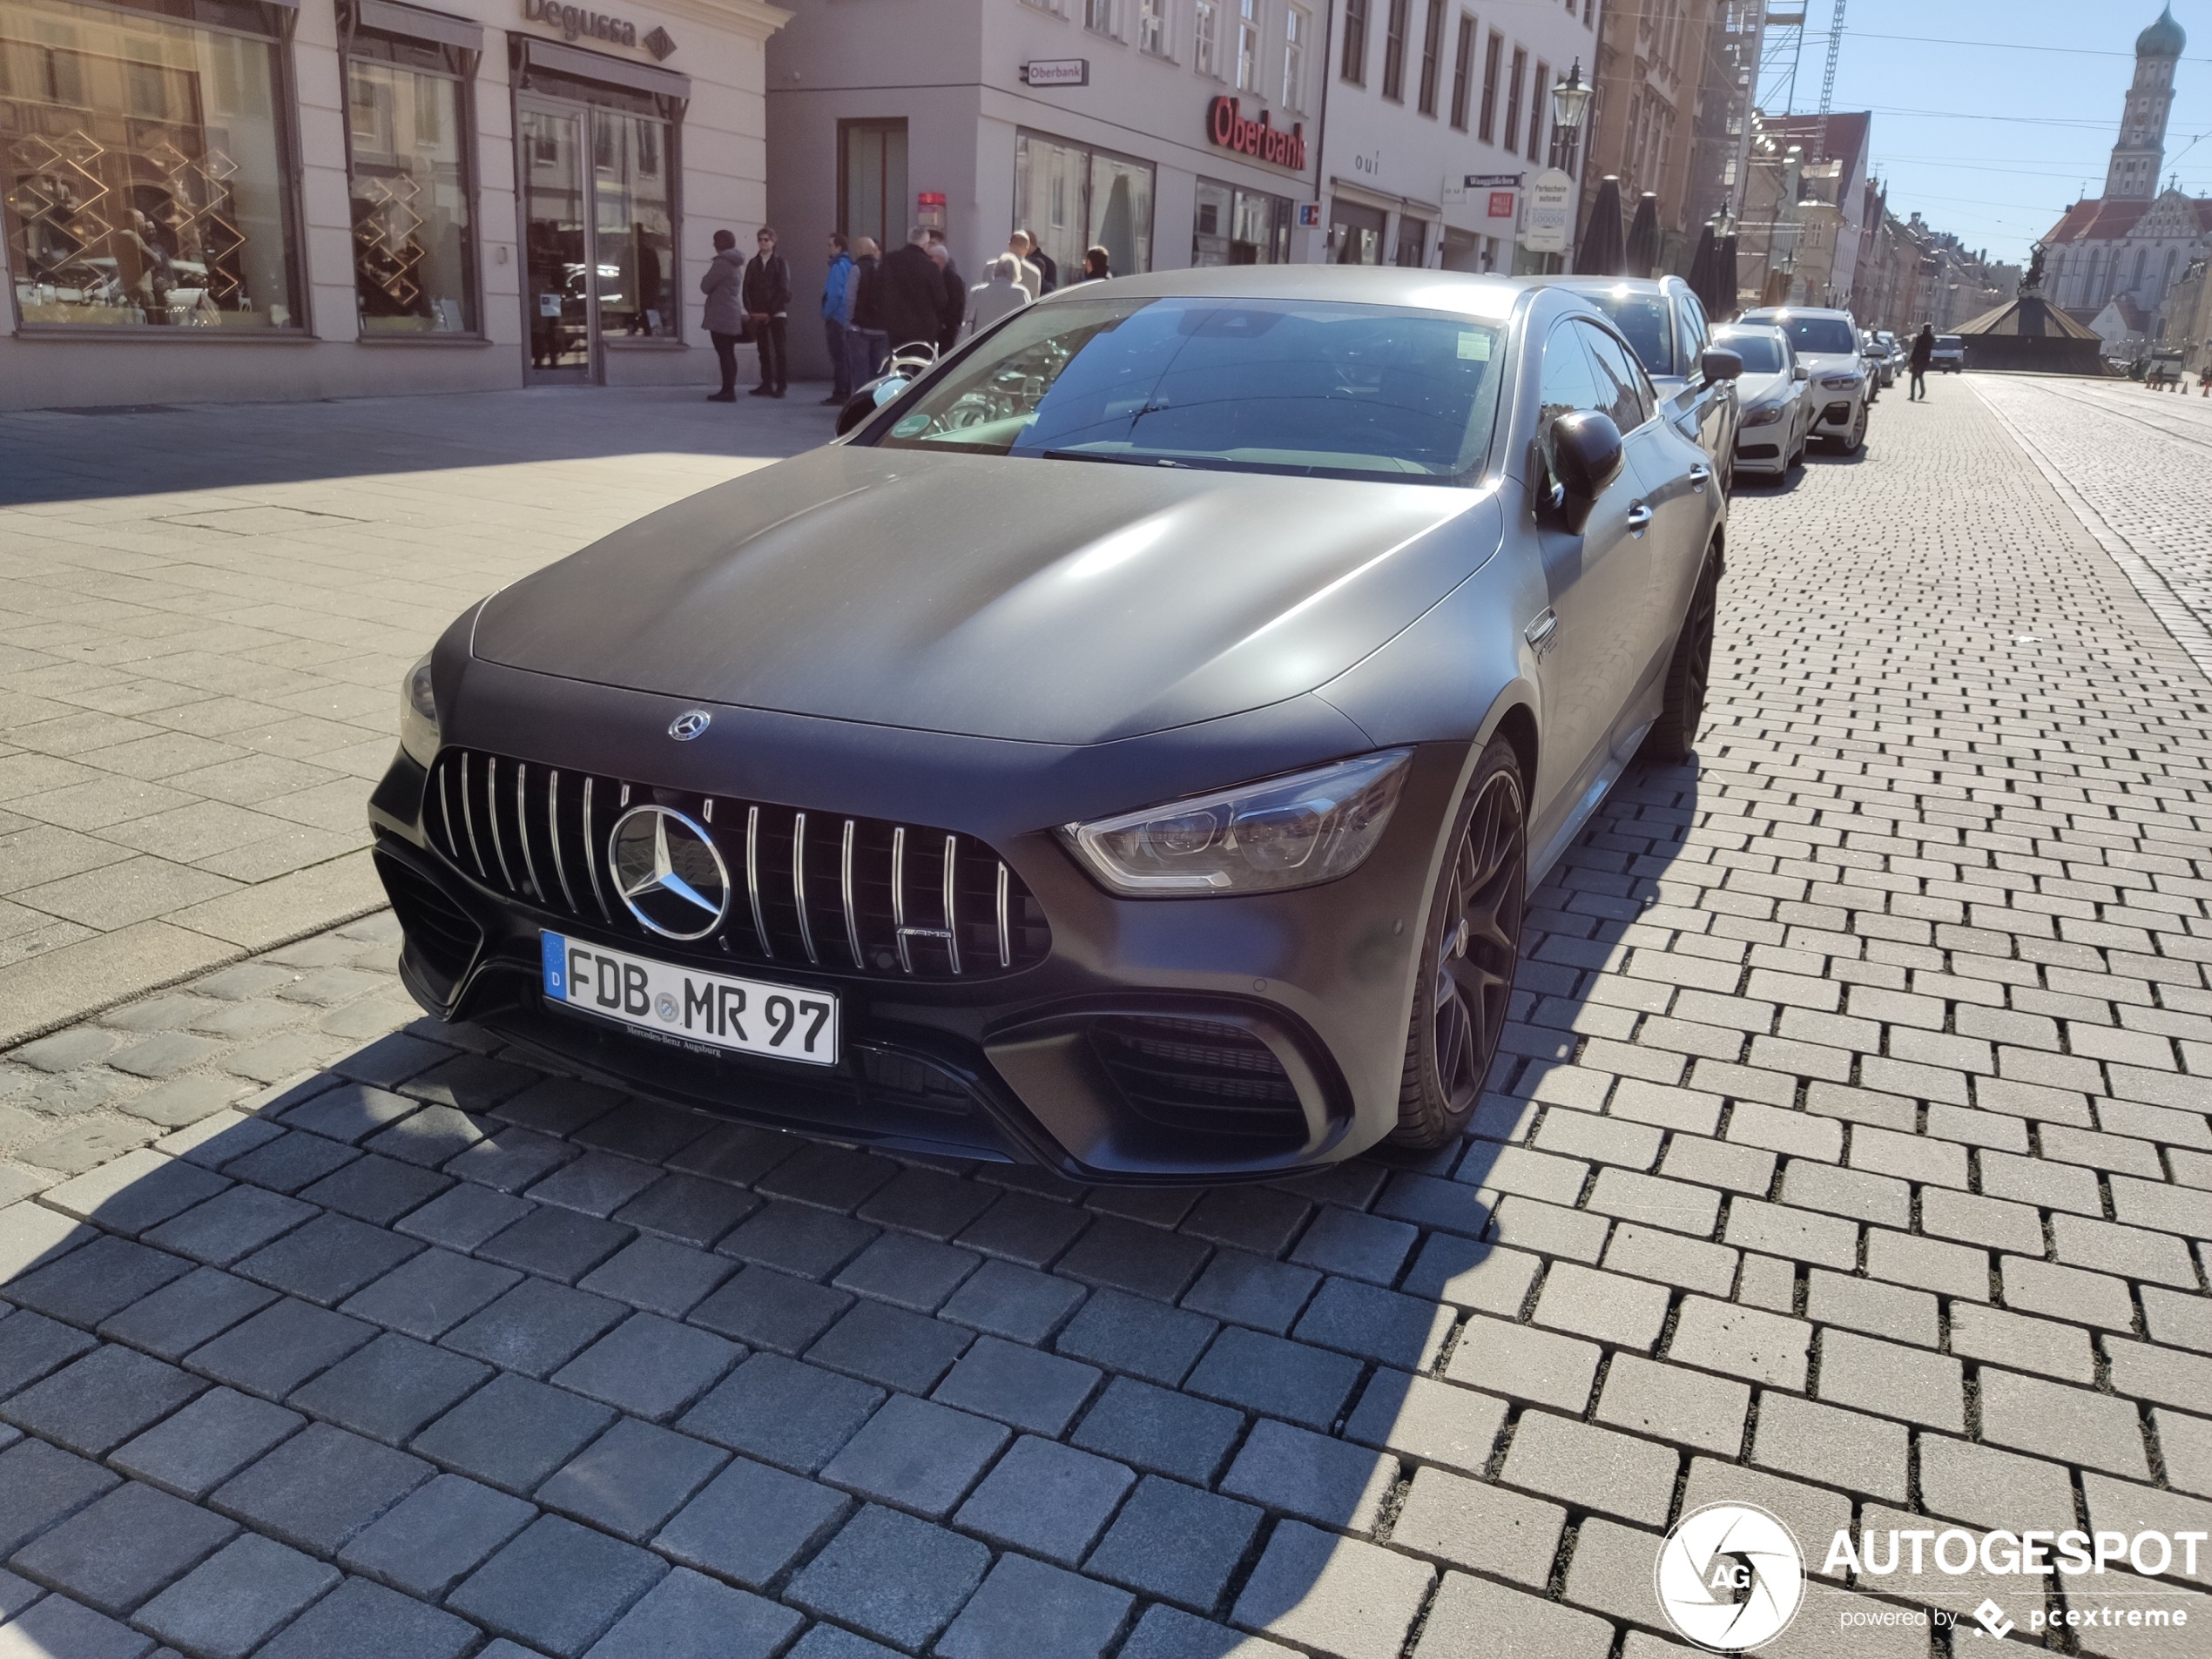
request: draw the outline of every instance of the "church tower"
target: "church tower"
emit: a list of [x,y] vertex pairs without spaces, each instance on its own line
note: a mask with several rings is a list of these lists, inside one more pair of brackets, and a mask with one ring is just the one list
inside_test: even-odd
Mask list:
[[2106,200],[2149,200],[2157,195],[2175,66],[2187,42],[2183,30],[2170,16],[2170,3],[2158,19],[2138,35],[2135,73],[2126,99],[2118,141],[2113,147],[2104,195]]

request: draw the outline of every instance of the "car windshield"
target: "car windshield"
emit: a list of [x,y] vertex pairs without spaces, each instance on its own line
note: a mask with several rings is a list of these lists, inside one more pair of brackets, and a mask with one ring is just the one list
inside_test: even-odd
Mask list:
[[1672,328],[1665,300],[1658,294],[1615,288],[1582,296],[1610,317],[1634,349],[1648,374],[1662,375],[1676,374]]
[[1936,347],[1950,349],[1959,349],[1962,344],[1961,337],[1957,335],[1940,335],[1936,338]]
[[1494,415],[1503,329],[1462,317],[1338,301],[1101,295],[1025,308],[941,376],[897,402],[889,427],[860,440],[889,447],[1059,459],[1431,482],[1460,480],[1486,452]]
[[1723,334],[1715,336],[1715,347],[1736,353],[1741,358],[1747,374],[1771,374],[1782,372],[1784,366],[1783,341],[1769,334]]
[[1801,353],[1838,354],[1855,354],[1858,349],[1851,324],[1842,319],[1827,317],[1792,316],[1762,319],[1784,330]]

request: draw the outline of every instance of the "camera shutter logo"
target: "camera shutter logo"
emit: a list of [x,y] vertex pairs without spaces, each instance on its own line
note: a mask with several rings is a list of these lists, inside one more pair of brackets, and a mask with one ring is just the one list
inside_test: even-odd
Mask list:
[[719,926],[728,907],[732,887],[727,869],[706,828],[679,812],[653,804],[634,807],[617,822],[609,836],[608,861],[617,894],[637,920],[651,931],[673,940],[689,941],[705,938]]
[[1660,1606],[1676,1632],[1701,1648],[1717,1652],[1744,1652],[1770,1642],[1788,1627],[1801,1604],[1804,1590],[1804,1558],[1793,1535],[1778,1518],[1756,1505],[1723,1502],[1705,1506],[1683,1517],[1663,1540],[1655,1566],[1655,1592]]

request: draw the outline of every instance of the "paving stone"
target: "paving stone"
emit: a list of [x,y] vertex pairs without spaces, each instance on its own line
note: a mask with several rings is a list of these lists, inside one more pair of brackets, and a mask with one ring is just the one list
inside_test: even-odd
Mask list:
[[1554,1263],[1547,1276],[1534,1313],[1536,1323],[1627,1348],[1648,1350],[1657,1339],[1665,1320],[1669,1298],[1662,1286],[1585,1267],[1572,1262]]
[[97,1346],[95,1341],[83,1332],[33,1312],[18,1312],[0,1320],[0,1398],[11,1394]]
[[1746,1384],[1649,1361],[1637,1355],[1621,1353],[1613,1357],[1595,1414],[1598,1421],[1657,1440],[1669,1440],[1732,1457],[1740,1451],[1752,1391]]
[[1092,1294],[1053,1341],[1059,1352],[1171,1387],[1180,1383],[1219,1327],[1215,1321],[1190,1312],[1165,1307],[1122,1292],[1103,1290]]
[[281,1121],[287,1128],[308,1131],[331,1140],[355,1145],[420,1109],[421,1102],[358,1082],[341,1082],[315,1094],[283,1113]]
[[291,1298],[283,1298],[186,1355],[190,1367],[215,1380],[270,1399],[284,1399],[306,1380],[371,1340],[376,1333],[373,1326]]
[[2180,1296],[2155,1286],[2144,1286],[2138,1292],[2152,1338],[2158,1341],[2212,1352],[2212,1304],[2201,1298]]
[[428,1342],[489,1305],[522,1280],[515,1270],[474,1260],[442,1249],[430,1249],[413,1257],[350,1296],[341,1306],[341,1312],[398,1330]]
[[1291,1649],[1258,1637],[1248,1636],[1164,1605],[1156,1604],[1147,1609],[1121,1650],[1122,1659],[1295,1659]]
[[1071,1437],[1076,1445],[1135,1466],[1200,1484],[1210,1483],[1221,1468],[1243,1429],[1242,1415],[1230,1409],[1127,1378],[1115,1378]]
[[928,1170],[909,1169],[901,1171],[860,1205],[857,1212],[860,1219],[943,1242],[948,1242],[995,1203],[999,1194],[988,1188]]
[[223,1386],[207,1391],[178,1412],[114,1450],[108,1460],[118,1470],[186,1499],[198,1500],[298,1430],[306,1420],[297,1413]]
[[1479,1651],[1501,1631],[1512,1632],[1515,1652],[1534,1659],[1602,1659],[1612,1650],[1613,1628],[1607,1622],[1586,1613],[1482,1579],[1459,1573],[1447,1573],[1430,1609],[1414,1659],[1447,1659],[1451,1655]]
[[1477,1315],[1468,1320],[1447,1366],[1446,1373],[1454,1382],[1576,1413],[1586,1409],[1602,1349],[1574,1338]]
[[1043,1435],[1061,1434],[1097,1386],[1102,1374],[1095,1368],[987,1335],[974,1342],[934,1391],[935,1399]]
[[224,1163],[212,1163],[204,1157],[192,1160],[219,1169],[233,1179],[290,1195],[354,1161],[361,1155],[348,1145],[313,1134],[289,1130],[275,1130],[274,1138]]
[[434,1601],[442,1598],[459,1581],[530,1521],[536,1511],[525,1501],[455,1474],[442,1473],[417,1488],[345,1544],[338,1553],[338,1562],[349,1572],[362,1574],[415,1596]]
[[231,1184],[223,1177],[186,1162],[143,1149],[125,1154],[45,1191],[40,1202],[61,1213],[126,1236],[138,1235],[209,1198]]
[[399,1334],[388,1332],[298,1390],[288,1401],[294,1407],[388,1445],[399,1446],[482,1384],[492,1374],[487,1366]]
[[[440,1165],[433,1154],[446,1148],[428,1144],[406,1155],[406,1161],[428,1167],[436,1165],[450,1177],[508,1194],[519,1193],[578,1155],[577,1149],[567,1142],[527,1129],[488,1119],[462,1119],[478,1137],[455,1149],[455,1155]],[[385,1146],[381,1136],[372,1146],[396,1157],[403,1155],[400,1148]],[[419,1119],[409,1119],[395,1134],[411,1129]]]
[[2174,1488],[2199,1496],[2212,1497],[2212,1421],[2161,1407],[2151,1413],[2169,1482]]
[[202,1119],[165,1137],[154,1144],[156,1150],[218,1171],[260,1146],[287,1136],[289,1132],[269,1122],[236,1111],[226,1111]]
[[427,1101],[469,1112],[485,1111],[537,1080],[538,1073],[478,1055],[464,1054],[407,1080],[404,1086],[408,1093]]
[[1066,1280],[1001,1260],[988,1260],[968,1278],[939,1311],[939,1317],[1016,1341],[1035,1344],[1042,1342],[1060,1325],[1084,1298],[1082,1288]]
[[1239,1249],[1225,1248],[1215,1253],[1197,1281],[1182,1298],[1183,1306],[1198,1312],[1283,1336],[1323,1279],[1318,1271],[1255,1256]]
[[449,1177],[389,1158],[374,1155],[363,1157],[300,1190],[299,1197],[374,1225],[389,1225],[452,1186]]
[[556,1136],[569,1135],[610,1110],[624,1098],[617,1091],[571,1077],[543,1077],[487,1109],[494,1116]]
[[776,1603],[679,1568],[659,1581],[590,1650],[594,1659],[767,1659],[780,1649],[806,1622],[800,1615]]
[[1372,1531],[1399,1471],[1396,1460],[1368,1448],[1263,1419],[1252,1430],[1220,1485],[1223,1492],[1279,1513],[1293,1514],[1327,1527],[1358,1532]]
[[1994,1527],[2064,1529],[2078,1525],[2071,1473],[2063,1466],[1971,1441],[1925,1433],[1917,1441],[1919,1487],[1927,1509],[1938,1515]]
[[510,1291],[443,1335],[442,1345],[505,1369],[539,1378],[550,1374],[625,1317],[629,1310],[613,1300],[528,1277]]
[[818,1364],[832,1366],[886,1386],[923,1393],[935,1385],[974,1339],[967,1329],[864,1298],[855,1305],[809,1348],[806,1357]]
[[649,1537],[728,1460],[726,1452],[668,1429],[624,1418],[543,1483],[536,1494],[539,1502],[637,1543]]
[[799,1474],[813,1474],[830,1460],[868,1419],[886,1396],[880,1389],[774,1354],[754,1354],[680,1418],[676,1426],[685,1432]]
[[655,1421],[664,1420],[695,1399],[745,1355],[745,1349],[711,1334],[649,1313],[637,1313],[554,1373],[554,1383]]
[[483,1141],[492,1124],[448,1106],[428,1105],[362,1143],[368,1151],[427,1169],[435,1169],[459,1157]]
[[1980,1301],[1990,1300],[1989,1259],[1986,1251],[1933,1239],[1875,1229],[1868,1231],[1866,1248],[1866,1271],[1871,1277],[1914,1286],[1945,1295]]
[[1078,1281],[1163,1302],[1173,1302],[1190,1285],[1211,1251],[1203,1241],[1109,1216],[1097,1219],[1057,1263],[1056,1271]]
[[1327,1273],[1341,1274],[1384,1285],[1393,1284],[1418,1236],[1416,1230],[1405,1223],[1387,1220],[1348,1210],[1325,1206],[1305,1231],[1290,1257],[1292,1261]]
[[401,1232],[455,1251],[469,1252],[530,1211],[529,1202],[465,1182],[452,1187],[411,1212],[395,1224]]
[[581,1145],[614,1153],[648,1163],[662,1163],[704,1137],[717,1125],[715,1118],[634,1097],[628,1097],[576,1131],[572,1137]]
[[308,1222],[320,1214],[312,1204],[253,1186],[237,1185],[145,1233],[147,1242],[212,1265],[227,1266]]
[[1425,1369],[1440,1352],[1455,1319],[1451,1311],[1425,1300],[1345,1278],[1327,1278],[1295,1327],[1297,1339],[1362,1358],[1412,1369]]
[[236,1264],[235,1271],[242,1277],[325,1306],[334,1306],[362,1286],[420,1251],[420,1244],[341,1215],[320,1215]]
[[571,1285],[618,1251],[634,1236],[631,1230],[583,1213],[542,1204],[477,1248],[476,1253],[486,1259]]
[[956,1242],[986,1255],[1021,1265],[1041,1269],[1056,1258],[1089,1224],[1090,1217],[1084,1211],[1022,1193],[1006,1193],[956,1238]]
[[1723,1241],[1737,1247],[1849,1271],[1858,1264],[1857,1227],[1846,1218],[1743,1197],[1731,1202]]
[[1568,1512],[1561,1507],[1433,1467],[1416,1473],[1393,1527],[1392,1541],[1398,1548],[1543,1589],[1548,1581]]
[[124,1346],[110,1345],[97,1348],[0,1406],[0,1419],[86,1456],[99,1456],[179,1407],[205,1388],[206,1383],[172,1366]]
[[238,1530],[233,1525],[165,1492],[134,1481],[113,1490],[17,1552],[10,1561],[15,1570],[110,1615],[118,1618],[206,1558]]
[[2212,1360],[2148,1344],[2108,1337],[2103,1339],[2113,1385],[2119,1393],[2137,1399],[2191,1407],[2212,1397]]
[[1026,1436],[1019,1438],[961,1507],[954,1524],[995,1543],[1071,1566],[1079,1561],[1136,1479],[1126,1467],[1049,1440]]
[[1648,1624],[1665,1626],[1666,1619],[1656,1596],[1652,1564],[1659,1554],[1662,1541],[1656,1534],[1593,1517],[1579,1526],[1564,1588],[1565,1600],[1580,1607]]
[[579,1281],[582,1289],[612,1297],[673,1318],[681,1317],[738,1269],[733,1263],[703,1251],[653,1236],[635,1240]]
[[765,1267],[745,1267],[719,1289],[690,1310],[691,1322],[749,1345],[794,1355],[804,1352],[853,1302],[851,1295]]
[[2000,1268],[2006,1303],[2012,1308],[2124,1332],[2133,1330],[2134,1309],[2128,1282],[2116,1277],[2017,1256],[2003,1257]]
[[707,1248],[760,1205],[761,1201],[750,1193],[704,1177],[679,1173],[666,1175],[614,1213],[614,1221],[699,1248]]
[[278,1628],[339,1582],[340,1575],[332,1567],[256,1534],[247,1532],[138,1611],[135,1622],[155,1636],[192,1654],[211,1659],[242,1659]]
[[1428,1378],[1378,1367],[1370,1379],[1343,1431],[1344,1438],[1354,1443],[1389,1449],[1413,1460],[1480,1474],[1486,1469],[1509,1409],[1502,1399]]
[[1276,1257],[1291,1243],[1312,1208],[1296,1196],[1267,1187],[1236,1185],[1208,1189],[1183,1223],[1181,1230],[1198,1238],[1264,1257]]
[[0,1452],[0,1557],[4,1557],[54,1524],[118,1485],[117,1477],[103,1467],[38,1440],[26,1439]]
[[1789,1480],[1748,1465],[1694,1456],[1677,1512],[1678,1516],[1716,1501],[1746,1501],[1757,1504],[1780,1518],[1808,1551],[1807,1571],[1821,1576],[1826,1553],[1817,1543],[1850,1527],[1853,1513],[1851,1501],[1835,1490]]
[[1130,1596],[1095,1581],[1015,1554],[1003,1557],[938,1642],[934,1651],[949,1659],[1025,1659],[1041,1650],[1073,1659],[1099,1659],[1115,1642],[1134,1602]]
[[212,1506],[299,1548],[333,1556],[342,1543],[435,1473],[421,1460],[327,1425],[314,1422],[218,1488],[208,1500]]
[[1011,1437],[1002,1426],[981,1418],[901,1394],[886,1403],[820,1472],[825,1481],[938,1521],[948,1514],[975,1481],[983,1468]]
[[1973,1304],[1958,1303],[1952,1307],[1950,1350],[1963,1359],[1991,1362],[2012,1370],[2034,1372],[2087,1386],[2094,1379],[2095,1362],[2088,1333],[2077,1326],[2065,1325]]
[[59,1320],[89,1328],[193,1270],[190,1261],[120,1238],[105,1235],[47,1264],[4,1283],[7,1299]]
[[1615,1229],[1603,1258],[1603,1265],[1611,1271],[1724,1298],[1735,1288],[1740,1253],[1730,1248],[1624,1223]]
[[1671,1448],[1533,1410],[1524,1414],[1517,1426],[1501,1477],[1505,1482],[1583,1507],[1655,1525],[1665,1519],[1680,1459]]
[[1983,1438],[1989,1442],[2083,1465],[2139,1480],[2148,1479],[2148,1466],[2135,1406],[2129,1400],[1986,1367],[1980,1372],[1980,1414]]
[[910,1516],[872,1505],[864,1507],[792,1581],[784,1597],[799,1607],[912,1650],[920,1649],[945,1628],[981,1580],[992,1560],[986,1546]]
[[1905,1501],[1908,1433],[1904,1425],[1801,1399],[1770,1390],[1761,1393],[1753,1443],[1753,1460],[1770,1468],[1898,1501]]
[[136,1659],[155,1645],[148,1637],[62,1595],[51,1595],[0,1628],[0,1655],[8,1659]]
[[1223,1330],[1190,1377],[1187,1386],[1194,1393],[1318,1428],[1328,1428],[1347,1403],[1361,1372],[1357,1360],[1237,1326]]
[[614,1420],[615,1413],[598,1404],[523,1377],[502,1373],[418,1435],[409,1449],[444,1467],[515,1494],[529,1494]]
[[1818,1394],[1824,1399],[1958,1433],[1966,1427],[1962,1369],[1958,1359],[1842,1331],[1828,1331],[1822,1335]]
[[260,1650],[257,1659],[389,1659],[404,1654],[409,1659],[459,1659],[475,1645],[482,1633],[459,1618],[361,1579],[348,1579]]
[[[213,1268],[202,1267],[136,1302],[103,1322],[98,1329],[102,1336],[125,1342],[172,1361],[278,1299],[276,1293]],[[0,1364],[0,1393],[6,1388],[4,1364]],[[0,1333],[0,1353],[5,1353],[7,1337]]]
[[647,1552],[554,1515],[542,1516],[473,1573],[448,1597],[448,1608],[493,1630],[564,1659],[581,1655],[669,1570],[666,1564]]
[[1803,1389],[1808,1374],[1812,1327],[1806,1321],[1692,1295],[1680,1305],[1667,1357],[1678,1363],[1724,1372],[1750,1380],[1791,1389]]
[[[1924,1292],[1814,1268],[1809,1274],[1806,1314],[1815,1324],[1838,1325],[1931,1348],[1939,1342],[1939,1311],[1935,1298]],[[1977,1311],[1962,1305],[1954,1313]]]
[[794,1561],[809,1554],[833,1532],[852,1507],[852,1501],[839,1492],[743,1458],[735,1459],[664,1526],[652,1542],[655,1550],[677,1561],[758,1590],[765,1591]]
[[909,1237],[887,1234],[874,1241],[836,1274],[833,1283],[840,1289],[884,1300],[921,1312],[935,1312],[979,1263],[979,1258],[970,1252]]
[[1436,1575],[1430,1565],[1360,1541],[1339,1538],[1293,1521],[1277,1525],[1263,1555],[1237,1600],[1231,1622],[1342,1659],[1395,1659]]
[[718,1252],[812,1278],[825,1278],[851,1258],[876,1237],[878,1230],[846,1217],[794,1204],[771,1204],[765,1205],[722,1239],[716,1247]]
[[[1935,1189],[1922,1192],[1922,1226],[1926,1234],[1973,1244],[2040,1255],[2044,1248],[2041,1220],[2029,1206],[1976,1195]],[[1901,1217],[1880,1217],[1896,1227],[1905,1224]]]

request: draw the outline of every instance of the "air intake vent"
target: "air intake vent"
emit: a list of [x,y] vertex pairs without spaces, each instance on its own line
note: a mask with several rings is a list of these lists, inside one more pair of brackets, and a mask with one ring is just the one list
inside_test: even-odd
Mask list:
[[620,897],[609,861],[608,836],[624,812],[648,803],[679,811],[710,834],[731,882],[723,922],[710,936],[674,948],[684,953],[894,979],[984,978],[1034,966],[1049,954],[1051,941],[1042,907],[998,854],[980,840],[944,830],[666,789],[465,750],[446,749],[433,766],[424,806],[425,830],[436,850],[463,876],[553,915],[590,921],[667,952],[671,940],[642,926]]
[[1275,1054],[1264,1042],[1239,1024],[1201,1018],[1118,1015],[1096,1019],[1089,1028],[1097,1053],[1133,1111],[1150,1121],[1169,1128],[1297,1143],[1305,1140],[1309,1128],[1294,1085]]
[[481,928],[438,889],[393,857],[376,857],[375,865],[408,941],[421,966],[439,981],[432,987],[442,997],[448,995],[466,972],[484,942]]

